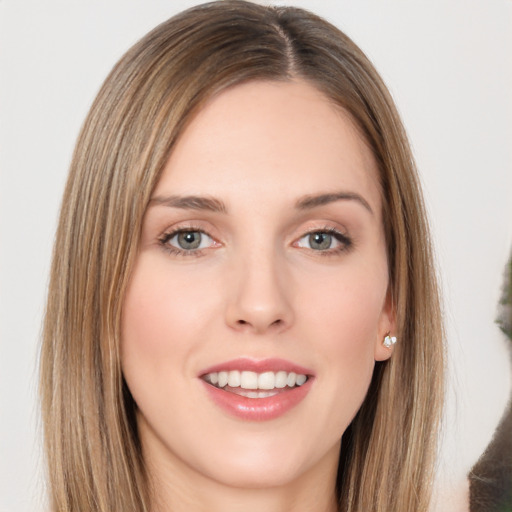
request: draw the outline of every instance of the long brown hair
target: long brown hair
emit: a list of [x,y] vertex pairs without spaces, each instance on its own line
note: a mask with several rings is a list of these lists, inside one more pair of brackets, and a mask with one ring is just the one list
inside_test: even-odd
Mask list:
[[149,487],[134,419],[135,405],[123,381],[119,355],[121,308],[137,249],[141,223],[149,198],[174,145],[193,115],[220,90],[251,80],[306,80],[352,116],[373,153],[379,169],[390,276],[390,290],[397,316],[397,335],[400,341],[389,361],[377,364],[365,403],[343,437],[338,479],[339,510],[354,512],[420,512],[428,509],[443,389],[443,335],[437,285],[424,206],[414,163],[404,130],[392,100],[382,80],[361,50],[343,33],[320,18],[304,10],[288,7],[266,7],[237,0],[230,0],[194,7],[161,24],[126,53],[107,78],[85,121],[75,149],[62,206],[54,250],[41,357],[41,393],[51,508],[52,512],[97,511],[150,511]]

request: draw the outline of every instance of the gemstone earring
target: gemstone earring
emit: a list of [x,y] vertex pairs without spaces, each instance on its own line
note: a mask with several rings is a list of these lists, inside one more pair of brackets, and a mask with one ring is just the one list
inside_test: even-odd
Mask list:
[[392,336],[391,337],[388,333],[383,340],[383,345],[387,348],[389,348],[397,342],[397,341],[396,337]]

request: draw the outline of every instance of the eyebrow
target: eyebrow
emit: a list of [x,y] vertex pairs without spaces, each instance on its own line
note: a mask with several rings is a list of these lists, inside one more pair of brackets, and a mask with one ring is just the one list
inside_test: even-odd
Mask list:
[[[219,213],[227,213],[227,207],[223,201],[214,197],[190,195],[184,196],[172,195],[170,196],[157,196],[150,199],[149,206],[164,206],[182,209],[199,210],[204,210]],[[359,203],[373,215],[373,211],[368,202],[360,195],[356,193],[340,191],[332,193],[324,193],[304,196],[298,199],[295,204],[295,208],[301,210],[309,210],[335,202],[344,200],[355,201]]]
[[151,199],[148,206],[161,205],[175,208],[195,210],[205,210],[220,213],[227,213],[227,208],[224,202],[216,198],[205,196],[200,196],[190,195],[184,196],[173,195],[169,196],[157,196]]
[[325,193],[311,195],[307,195],[299,199],[296,203],[296,208],[300,210],[306,210],[329,204],[333,202],[344,200],[355,201],[362,205],[367,210],[373,215],[373,211],[369,203],[359,194],[352,192],[339,191],[341,192]]

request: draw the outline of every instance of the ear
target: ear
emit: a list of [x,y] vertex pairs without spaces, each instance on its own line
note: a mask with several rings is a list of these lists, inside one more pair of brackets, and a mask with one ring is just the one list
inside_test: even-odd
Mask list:
[[382,311],[379,319],[379,323],[377,333],[377,338],[375,342],[374,357],[376,361],[383,361],[390,358],[394,350],[394,346],[386,347],[384,344],[384,340],[387,335],[392,336],[396,336],[396,311],[390,290],[388,289]]

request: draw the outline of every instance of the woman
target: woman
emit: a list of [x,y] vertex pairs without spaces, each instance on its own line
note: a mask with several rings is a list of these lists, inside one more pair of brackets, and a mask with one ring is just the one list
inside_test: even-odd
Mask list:
[[41,384],[52,510],[234,510],[264,507],[268,510],[420,511],[428,508],[443,383],[443,338],[436,281],[420,189],[404,131],[387,90],[364,54],[343,34],[320,18],[299,9],[264,7],[236,0],[195,7],[158,26],[123,57],[108,77],[90,111],[77,144],[67,184],[56,241],[44,334]]

